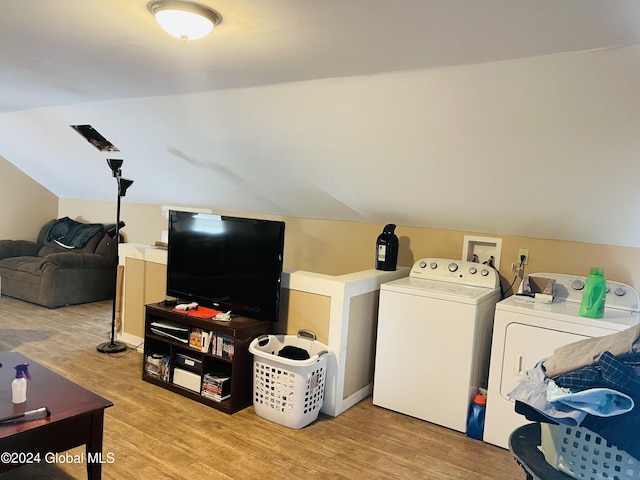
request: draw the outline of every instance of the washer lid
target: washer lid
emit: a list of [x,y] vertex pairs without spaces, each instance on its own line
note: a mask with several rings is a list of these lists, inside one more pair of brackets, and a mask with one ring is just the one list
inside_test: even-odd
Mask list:
[[434,280],[410,277],[405,277],[381,285],[381,291],[391,291],[401,293],[442,299],[445,300],[470,303],[478,303],[486,299],[495,295],[499,295],[499,289],[466,285]]

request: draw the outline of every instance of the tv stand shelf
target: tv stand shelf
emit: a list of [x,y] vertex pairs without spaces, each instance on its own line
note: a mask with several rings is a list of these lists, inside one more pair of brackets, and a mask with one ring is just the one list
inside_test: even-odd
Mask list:
[[[197,318],[159,303],[145,305],[144,355],[143,359],[142,380],[156,385],[229,414],[242,410],[252,404],[252,374],[253,360],[248,348],[253,339],[263,334],[272,333],[272,323],[243,317],[237,317],[228,322]],[[221,354],[217,355],[215,347],[205,352],[191,347],[186,343],[153,332],[151,328],[153,322],[169,322],[188,330],[197,329],[207,332],[211,332],[220,337],[225,336],[225,345],[233,345],[232,353],[218,349]],[[226,400],[217,401],[201,394],[203,379],[206,373],[228,378],[226,386],[230,395]],[[184,386],[185,382],[174,377],[177,371],[182,378],[187,377],[190,387]],[[159,371],[155,371],[156,364],[151,360],[154,353],[156,357],[153,361],[162,365]]]

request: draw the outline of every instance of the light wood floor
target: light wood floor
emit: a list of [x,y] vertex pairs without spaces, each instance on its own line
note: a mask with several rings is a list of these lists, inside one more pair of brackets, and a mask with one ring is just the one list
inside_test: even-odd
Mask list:
[[[260,418],[251,407],[230,416],[140,380],[142,356],[137,350],[112,356],[97,352],[96,345],[108,339],[111,315],[111,301],[50,310],[3,296],[0,300],[0,351],[18,351],[56,372],[112,401],[115,405],[105,411],[104,454],[112,456],[114,462],[103,466],[103,479],[375,479],[474,479],[481,480],[522,479],[525,475],[508,451],[471,439],[460,433],[374,406],[369,397],[336,418],[321,415],[317,421],[301,430],[293,430]],[[85,464],[59,464],[34,467],[26,466],[0,475],[0,479],[57,479],[86,478]],[[71,455],[80,455],[85,448],[70,450]]]

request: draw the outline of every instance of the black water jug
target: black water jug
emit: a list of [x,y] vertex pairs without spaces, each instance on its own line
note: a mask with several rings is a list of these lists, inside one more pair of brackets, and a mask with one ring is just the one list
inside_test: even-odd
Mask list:
[[375,267],[377,270],[390,271],[396,271],[399,243],[398,238],[394,233],[396,226],[395,224],[387,224],[384,228],[382,233],[378,236],[376,244],[376,260]]

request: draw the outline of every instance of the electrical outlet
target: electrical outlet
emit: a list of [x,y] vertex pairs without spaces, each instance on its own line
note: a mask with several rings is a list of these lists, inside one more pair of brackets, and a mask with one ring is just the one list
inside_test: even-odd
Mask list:
[[519,249],[518,258],[518,263],[520,263],[520,260],[523,255],[525,257],[523,262],[522,263],[526,265],[527,263],[528,265],[529,257],[529,250],[527,249],[521,249],[523,248]]

